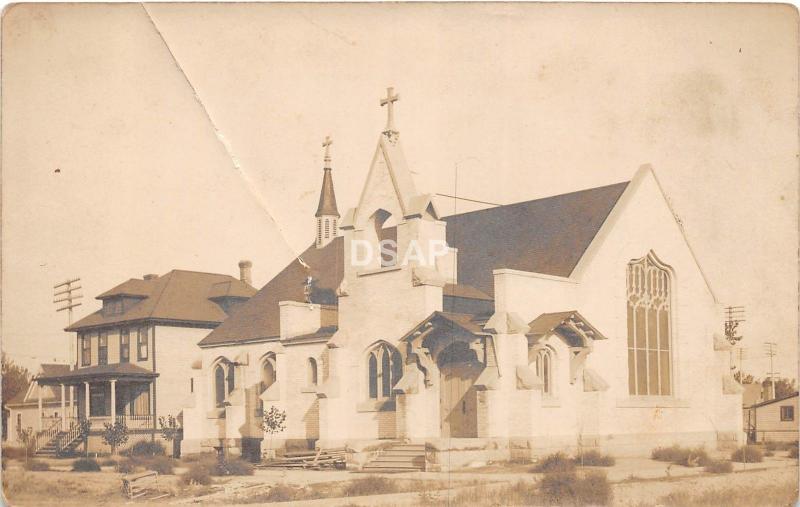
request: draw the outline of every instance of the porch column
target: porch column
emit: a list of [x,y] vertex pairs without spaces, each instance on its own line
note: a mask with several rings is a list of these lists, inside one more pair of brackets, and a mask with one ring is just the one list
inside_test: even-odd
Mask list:
[[90,386],[89,382],[84,382],[85,390],[85,418],[88,419],[90,415]]
[[111,412],[112,424],[116,422],[116,396],[115,394],[116,380],[110,380],[111,398],[110,396],[111,404]]
[[42,427],[43,421],[43,408],[42,391],[42,387],[37,381],[38,405],[38,419],[37,426],[39,432],[44,428]]
[[70,418],[74,418],[76,417],[74,401],[75,387],[71,385],[69,387],[69,392],[70,414]]
[[62,431],[67,431],[66,423],[67,419],[66,412],[66,400],[65,385],[60,383],[61,391],[61,425]]

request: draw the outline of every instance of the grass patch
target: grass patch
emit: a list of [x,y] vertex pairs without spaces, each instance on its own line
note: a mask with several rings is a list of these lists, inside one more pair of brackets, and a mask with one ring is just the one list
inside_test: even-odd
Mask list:
[[735,450],[731,455],[731,460],[735,462],[744,463],[753,463],[762,462],[764,456],[763,452],[759,446],[751,445],[745,445]]
[[544,457],[541,461],[536,464],[530,471],[534,473],[563,472],[575,470],[575,461],[562,452],[558,452]]
[[115,467],[118,465],[118,461],[112,458],[103,459],[100,463],[101,466],[108,466]]
[[49,471],[50,467],[48,463],[40,460],[35,460],[33,459],[26,462],[24,468],[29,471]]
[[706,472],[718,474],[727,473],[731,473],[733,470],[733,465],[731,461],[725,460],[711,460],[705,465],[704,469]]
[[378,476],[368,476],[351,481],[347,483],[343,491],[343,496],[361,496],[385,494],[397,492],[398,488],[395,482],[387,478]]
[[574,460],[577,465],[582,466],[593,466],[610,467],[615,465],[616,461],[614,457],[608,454],[604,454],[597,450],[594,449],[590,450],[584,451],[575,456]]
[[767,441],[763,443],[765,449],[771,451],[786,451],[798,447],[798,441]]
[[795,505],[798,498],[797,486],[792,482],[782,484],[770,484],[758,487],[730,487],[722,489],[714,489],[695,494],[684,491],[671,493],[662,497],[657,501],[657,505],[668,507],[701,507],[716,506],[737,507],[768,506],[784,506]]
[[202,485],[206,486],[211,484],[212,480],[210,472],[207,466],[199,463],[193,463],[185,473],[180,476],[180,482],[185,485]]
[[573,471],[559,471],[545,474],[539,485],[540,495],[547,505],[609,505],[613,497],[613,492],[604,472],[596,471],[588,471],[581,478]]
[[72,467],[72,472],[97,472],[101,471],[100,466],[96,460],[92,458],[79,458],[73,462]]

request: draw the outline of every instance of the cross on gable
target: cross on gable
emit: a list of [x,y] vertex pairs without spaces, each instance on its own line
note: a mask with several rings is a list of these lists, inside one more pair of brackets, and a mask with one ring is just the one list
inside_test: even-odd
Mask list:
[[394,114],[393,110],[394,102],[400,99],[399,94],[394,93],[394,87],[387,87],[387,96],[380,100],[380,105],[384,106],[388,105],[387,114],[387,121],[386,128],[384,133],[395,133],[397,132],[394,127]]

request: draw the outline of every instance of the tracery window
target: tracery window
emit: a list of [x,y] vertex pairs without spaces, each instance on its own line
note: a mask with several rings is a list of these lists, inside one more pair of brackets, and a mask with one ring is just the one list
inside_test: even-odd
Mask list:
[[671,337],[671,280],[670,271],[651,253],[642,258],[629,263],[627,269],[627,313],[629,394],[634,395],[657,395],[666,396],[672,394]]
[[543,395],[553,395],[553,360],[551,350],[546,347],[539,350],[534,361],[534,366],[536,374],[543,381]]
[[403,367],[401,354],[395,348],[385,343],[380,343],[371,350],[367,357],[368,381],[368,394],[370,399],[388,399],[393,397],[392,390],[402,376]]

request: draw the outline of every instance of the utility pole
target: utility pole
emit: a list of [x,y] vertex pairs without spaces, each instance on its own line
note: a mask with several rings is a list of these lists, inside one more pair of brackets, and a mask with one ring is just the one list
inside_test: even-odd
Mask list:
[[771,399],[775,399],[776,395],[775,384],[775,379],[780,373],[774,371],[774,358],[777,353],[777,342],[764,342],[765,355],[769,358],[770,364],[770,368],[767,374],[769,381],[771,389]]
[[[72,325],[73,321],[73,309],[82,304],[79,300],[83,298],[83,294],[76,294],[75,292],[81,289],[80,282],[80,278],[74,278],[65,281],[54,286],[54,298],[53,303],[58,305],[56,311],[59,312],[66,310],[68,315],[68,327]],[[73,342],[70,338],[68,341],[68,364],[72,364],[73,359],[75,359],[75,352],[73,349]]]
[[[726,340],[734,347],[744,338],[739,332],[739,327],[740,323],[745,322],[745,311],[744,306],[729,306],[725,308],[725,317],[724,330]],[[731,370],[735,369],[733,358],[733,349],[731,349],[729,360]],[[741,370],[741,356],[740,359],[740,378],[743,373]]]

